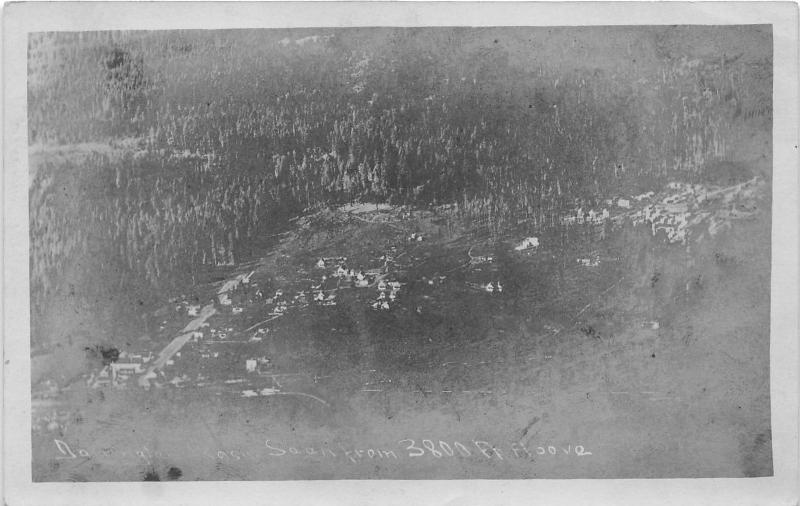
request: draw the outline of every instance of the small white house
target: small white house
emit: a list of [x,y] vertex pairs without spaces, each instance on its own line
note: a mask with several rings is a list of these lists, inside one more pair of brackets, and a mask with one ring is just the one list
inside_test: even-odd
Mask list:
[[626,199],[619,199],[617,202],[618,207],[622,208],[629,209],[631,205],[630,200]]
[[532,248],[536,248],[540,245],[538,237],[528,237],[522,241],[519,245],[515,247],[515,251],[523,251]]
[[111,372],[112,382],[116,383],[127,380],[127,379],[135,374],[139,374],[143,371],[142,364],[138,362],[135,363],[131,362],[115,362],[111,364]]
[[246,362],[246,368],[247,372],[255,372],[256,370],[257,364],[257,360],[253,359],[247,359]]
[[577,259],[577,263],[583,266],[588,267],[594,267],[598,266],[600,262],[599,257],[594,256],[596,257],[586,258],[581,258]]

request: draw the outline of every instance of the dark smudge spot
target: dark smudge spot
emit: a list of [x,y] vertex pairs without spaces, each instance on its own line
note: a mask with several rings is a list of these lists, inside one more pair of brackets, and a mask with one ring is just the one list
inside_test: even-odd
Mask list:
[[100,345],[96,345],[92,347],[90,346],[85,348],[86,353],[93,359],[98,359],[102,361],[103,365],[108,365],[118,360],[121,351],[114,347],[107,347]]
[[651,287],[655,287],[659,280],[661,275],[660,272],[658,272],[656,271],[651,278],[650,283]]
[[181,478],[183,474],[181,469],[177,467],[174,466],[169,468],[167,472],[167,476],[169,480],[177,480]]

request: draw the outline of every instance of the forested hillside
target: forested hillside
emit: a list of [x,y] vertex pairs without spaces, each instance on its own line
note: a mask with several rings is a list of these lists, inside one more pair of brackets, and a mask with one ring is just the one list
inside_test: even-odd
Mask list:
[[[593,205],[605,198],[649,189],[673,180],[694,181],[721,178],[769,177],[768,160],[742,166],[742,153],[761,137],[744,133],[771,131],[771,54],[754,51],[751,42],[771,39],[767,28],[748,27],[723,33],[710,28],[684,29],[621,28],[601,33],[563,29],[496,30],[488,29],[408,29],[145,32],[78,34],[33,34],[29,46],[29,92],[31,284],[32,309],[40,313],[66,293],[98,305],[113,295],[143,305],[149,289],[167,290],[194,280],[206,268],[242,261],[251,246],[306,210],[352,201],[426,205],[454,204],[454,216],[488,224],[490,232],[525,221],[535,231],[559,226],[561,215],[578,201]],[[40,344],[54,338],[44,328],[47,319],[34,319],[33,343]],[[693,37],[705,42],[693,49]]]

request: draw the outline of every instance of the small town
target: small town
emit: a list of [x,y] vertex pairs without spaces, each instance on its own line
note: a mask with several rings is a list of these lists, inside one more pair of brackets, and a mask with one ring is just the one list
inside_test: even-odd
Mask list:
[[[27,35],[27,177],[27,229],[28,260],[30,359],[30,479],[34,482],[632,479],[773,477],[773,370],[774,286],[787,262],[774,265],[772,234],[789,213],[774,188],[773,151],[787,142],[773,140],[774,25],[708,25],[706,7],[695,6],[698,24],[540,26],[530,17],[520,26],[387,26],[169,30],[33,31]],[[319,451],[289,459],[298,441],[354,458],[336,460]],[[380,458],[379,449],[410,458]]]

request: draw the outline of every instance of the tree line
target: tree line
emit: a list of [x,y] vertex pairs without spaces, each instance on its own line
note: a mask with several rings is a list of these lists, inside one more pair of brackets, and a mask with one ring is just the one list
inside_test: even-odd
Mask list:
[[[561,213],[578,199],[591,203],[609,196],[648,187],[671,178],[698,175],[706,161],[724,157],[732,123],[770,115],[771,103],[762,90],[772,79],[768,67],[686,59],[661,61],[657,67],[621,75],[592,69],[521,68],[510,62],[507,51],[491,48],[445,55],[402,38],[370,50],[332,39],[306,46],[277,44],[265,51],[247,38],[208,36],[120,36],[77,42],[62,34],[42,42],[44,48],[57,48],[57,57],[40,64],[29,88],[29,132],[31,144],[105,143],[111,147],[80,159],[44,163],[31,187],[31,252],[32,292],[45,299],[48,291],[64,289],[63,274],[77,259],[91,255],[99,264],[93,274],[126,283],[136,278],[164,289],[182,274],[193,277],[203,266],[235,261],[246,245],[302,211],[354,200],[425,205],[454,203],[457,215],[468,220],[489,222],[496,231],[526,219],[535,229],[555,225]],[[64,186],[72,187],[79,201],[65,202],[57,193]]]

